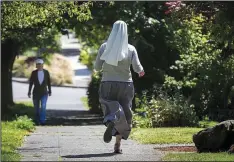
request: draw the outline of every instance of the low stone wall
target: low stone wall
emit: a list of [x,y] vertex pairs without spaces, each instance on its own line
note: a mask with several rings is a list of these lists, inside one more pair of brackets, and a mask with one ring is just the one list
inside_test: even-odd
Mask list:
[[233,152],[234,138],[234,120],[226,120],[228,121],[224,121],[211,128],[208,128],[201,131],[193,135],[193,141],[199,153],[200,152],[211,152],[228,151],[231,153]]

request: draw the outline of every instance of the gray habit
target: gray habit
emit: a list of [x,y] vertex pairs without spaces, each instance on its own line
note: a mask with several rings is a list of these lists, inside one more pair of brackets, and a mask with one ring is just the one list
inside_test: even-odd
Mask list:
[[118,134],[122,135],[122,138],[126,140],[128,139],[131,129],[132,117],[132,113],[131,109],[132,105],[132,101],[134,96],[134,87],[132,82],[122,82],[106,81],[108,82],[103,82],[100,84],[99,93],[99,101],[101,105],[104,116],[104,120],[103,122],[105,125],[107,121],[111,121],[115,123],[115,126],[113,132],[112,130],[112,135],[114,136]]

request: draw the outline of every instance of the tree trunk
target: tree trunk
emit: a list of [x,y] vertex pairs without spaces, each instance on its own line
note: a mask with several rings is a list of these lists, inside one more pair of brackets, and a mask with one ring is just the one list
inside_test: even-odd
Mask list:
[[9,109],[8,110],[9,105],[10,105],[14,104],[13,100],[12,85],[12,70],[14,61],[18,50],[17,45],[14,41],[10,40],[7,40],[1,44],[2,48],[2,57],[1,72],[2,76],[1,78],[2,96],[1,101],[2,101],[1,105],[2,109],[2,115],[6,114],[7,113]]
[[232,85],[231,85],[227,83],[226,84],[224,88],[223,97],[223,107],[221,108],[226,109],[227,109],[228,105],[229,95],[230,94]]

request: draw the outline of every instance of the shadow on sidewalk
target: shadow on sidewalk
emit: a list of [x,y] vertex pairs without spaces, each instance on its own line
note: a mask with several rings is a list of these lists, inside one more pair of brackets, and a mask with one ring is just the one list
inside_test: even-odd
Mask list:
[[75,56],[80,55],[80,50],[76,48],[63,48],[61,51],[64,56]]
[[74,70],[75,76],[91,76],[91,73],[89,69],[85,68],[81,69],[78,69]]
[[78,41],[71,41],[70,44],[78,44],[80,42]]
[[[46,116],[47,120],[46,121],[46,125],[53,126],[72,126],[91,125],[98,125],[102,124],[103,118],[101,115],[97,114],[90,113],[87,109],[87,111],[75,110],[54,110],[49,109],[47,110],[46,111]],[[27,115],[27,116],[35,121],[35,112],[34,107],[30,104],[26,104],[18,103],[16,104],[10,108],[9,113],[4,115],[3,114],[1,115],[2,121],[10,121],[15,120],[17,116],[22,116]]]
[[65,126],[74,126],[91,125],[98,125],[102,124],[103,118],[101,115],[93,114],[92,114],[88,111],[69,110],[47,110],[47,118],[46,125],[51,126],[56,126],[60,125]]
[[116,155],[115,153],[103,153],[99,154],[90,154],[76,155],[68,155],[62,156],[60,157],[67,158],[84,158],[99,157],[106,157]]

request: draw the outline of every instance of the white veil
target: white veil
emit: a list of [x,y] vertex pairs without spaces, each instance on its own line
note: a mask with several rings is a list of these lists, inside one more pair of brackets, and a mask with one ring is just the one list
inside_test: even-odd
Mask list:
[[107,41],[106,48],[100,58],[101,60],[105,60],[106,63],[111,65],[116,66],[118,65],[118,61],[120,61],[127,57],[128,53],[128,40],[127,25],[124,21],[120,21],[120,20],[114,23],[112,30]]

